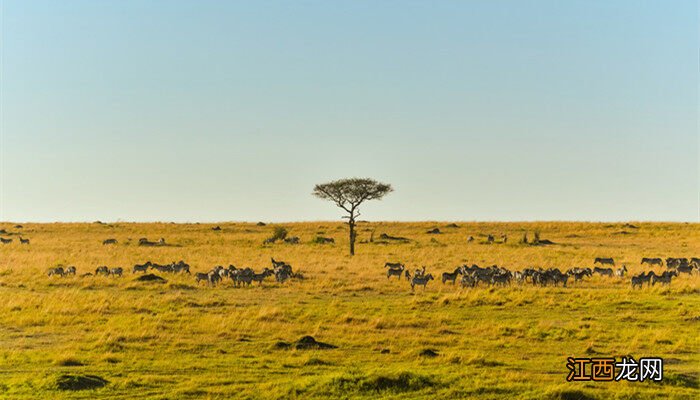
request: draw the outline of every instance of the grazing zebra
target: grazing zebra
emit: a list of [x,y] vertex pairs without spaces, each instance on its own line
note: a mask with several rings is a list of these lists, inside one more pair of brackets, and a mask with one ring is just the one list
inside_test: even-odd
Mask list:
[[614,260],[613,258],[595,258],[594,263],[594,264],[599,263],[602,265],[615,265]]
[[640,265],[647,264],[651,266],[656,265],[663,266],[663,262],[661,258],[642,258]]
[[20,243],[21,244],[30,244],[30,239],[26,238],[22,238],[21,236],[19,237]]
[[618,277],[624,277],[627,272],[627,269],[625,265],[623,265],[622,268],[619,268],[615,270],[615,276]]
[[77,270],[75,266],[68,266],[65,271],[65,275],[76,275]]
[[387,271],[387,279],[390,279],[391,276],[395,276],[399,278],[399,281],[403,273],[404,269],[405,269],[403,265],[397,268],[389,268]]
[[221,281],[222,279],[220,274],[214,271],[210,271],[207,275],[208,280],[207,278],[209,284],[213,286],[217,285],[215,284]]
[[141,265],[138,264],[134,265],[133,270],[132,268],[132,273],[141,272],[146,273],[151,265],[152,263],[149,261],[148,260],[145,264],[141,264]]
[[57,267],[55,268],[50,268],[48,271],[47,275],[50,277],[55,275],[60,276],[65,276],[65,272],[63,268],[61,267]]
[[119,267],[115,267],[117,268],[112,268],[109,270],[109,274],[113,276],[117,276],[121,277],[123,273],[123,268]]
[[507,286],[510,282],[510,276],[507,274],[500,274],[496,275],[492,275],[490,283],[493,285],[497,284],[503,286]]
[[190,266],[182,260],[178,261],[180,262],[174,263],[172,265],[172,271],[176,273],[185,272],[188,274],[191,274],[190,270]]
[[677,267],[678,268],[676,270],[678,274],[685,273],[689,274],[690,275],[695,268],[698,268],[694,266],[696,265],[695,263],[691,265],[684,265]]
[[645,273],[639,274],[641,275],[631,277],[631,281],[632,289],[634,289],[637,285],[640,289],[642,288],[644,283],[646,282],[648,283],[651,276],[647,276]]
[[413,292],[416,285],[422,285],[425,291],[425,289],[429,281],[434,279],[431,273],[426,275],[416,276],[413,277],[411,281],[411,286]]
[[443,272],[442,275],[442,282],[444,285],[446,281],[451,281],[453,285],[457,282],[456,281],[457,276],[463,274],[463,271],[461,267],[457,267],[453,272]]
[[107,239],[102,242],[103,245],[109,245],[116,244],[118,243],[117,239],[109,238],[111,239]]
[[108,276],[110,273],[109,268],[106,266],[100,266],[96,268],[95,272],[95,276],[103,275]]
[[198,272],[195,275],[196,282],[198,283],[202,281],[209,282],[209,275],[208,273]]
[[604,268],[594,267],[593,272],[593,273],[597,273],[602,276],[608,276],[612,277],[613,275],[613,269],[611,268]]
[[12,239],[11,238],[5,239],[7,238],[0,238],[0,242],[4,244],[8,244],[12,242]]
[[462,287],[472,287],[472,288],[476,286],[476,282],[474,278],[468,274],[464,274],[462,277],[461,282]]
[[574,283],[575,283],[583,279],[583,277],[587,276],[591,277],[592,276],[592,272],[589,268],[583,269],[575,268],[568,271],[567,270],[567,275],[575,277],[574,278]]
[[263,281],[266,277],[267,277],[273,274],[273,271],[268,268],[265,268],[262,273],[255,273],[251,276],[251,280],[258,282],[261,286]]
[[659,276],[655,275],[651,277],[651,286],[655,285],[656,282],[660,282],[663,285],[668,285],[671,283],[672,277],[674,277],[678,275],[679,274],[675,271],[665,271]]
[[151,263],[150,267],[159,271],[160,272],[173,272],[173,268],[172,265],[168,264],[163,265],[155,263]]

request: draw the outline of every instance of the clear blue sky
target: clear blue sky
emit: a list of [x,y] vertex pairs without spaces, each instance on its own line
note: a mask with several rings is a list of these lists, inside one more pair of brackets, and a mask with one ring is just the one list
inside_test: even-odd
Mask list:
[[170,221],[277,221],[339,219],[338,209],[310,195],[314,184],[342,177],[372,177],[395,185],[395,192],[382,201],[365,205],[362,218],[372,220],[653,220],[698,221],[700,209],[698,123],[698,5],[696,1],[48,1],[2,1],[2,53],[0,143],[0,220],[25,221],[159,220]]

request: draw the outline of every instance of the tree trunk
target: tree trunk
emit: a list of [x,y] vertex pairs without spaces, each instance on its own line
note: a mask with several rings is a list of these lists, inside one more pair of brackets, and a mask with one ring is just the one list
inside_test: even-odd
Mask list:
[[354,232],[355,223],[354,219],[350,218],[348,224],[349,222],[349,229],[350,249],[350,255],[354,257],[355,251],[355,230]]

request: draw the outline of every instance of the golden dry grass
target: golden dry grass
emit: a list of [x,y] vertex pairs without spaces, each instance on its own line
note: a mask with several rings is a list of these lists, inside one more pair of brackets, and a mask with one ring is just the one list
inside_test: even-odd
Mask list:
[[[412,294],[407,281],[387,281],[383,267],[385,261],[403,261],[412,269],[424,265],[436,275],[463,263],[496,264],[514,270],[532,266],[568,268],[592,266],[593,257],[612,257],[635,273],[650,268],[638,265],[641,257],[700,257],[699,224],[643,223],[622,224],[549,222],[545,223],[457,223],[457,229],[443,222],[399,223],[360,223],[358,241],[367,241],[374,230],[375,242],[358,244],[356,257],[347,256],[346,226],[337,222],[279,223],[302,240],[302,245],[261,245],[276,227],[241,223],[199,224],[26,224],[19,230],[11,223],[0,224],[16,241],[0,247],[0,397],[14,399],[53,398],[459,398],[697,398],[700,351],[700,278],[684,276],[667,288],[630,289],[629,280],[595,278],[568,288],[519,287],[463,289],[435,281]],[[205,271],[218,264],[255,267],[256,271],[270,265],[270,257],[285,260],[307,277],[281,285],[269,281],[261,287],[235,288],[229,283],[213,288],[196,285],[192,277],[166,275],[168,284],[134,282],[130,266],[149,260],[162,263],[183,259],[196,271]],[[566,383],[566,356],[627,356],[658,356],[666,358],[665,383]],[[121,266],[128,270],[123,278],[48,278],[45,270],[58,264],[77,266],[79,275],[100,265]],[[64,390],[64,375],[94,375],[108,380],[105,387],[93,390]],[[277,349],[277,341],[292,342],[305,335],[340,346],[332,350]],[[556,243],[549,246],[528,246],[517,243],[525,231]],[[164,238],[174,247],[140,247],[135,244],[139,237]],[[480,244],[488,233],[510,235],[508,244]],[[411,238],[409,243],[381,243],[376,240],[383,233]],[[336,238],[336,245],[311,244],[316,235]],[[439,356],[427,359],[419,354],[426,349],[435,349]],[[32,240],[29,246],[17,244],[17,232]],[[102,239],[118,238],[118,246],[102,246]],[[427,229],[441,228],[441,235],[428,235]],[[468,235],[475,236],[475,243],[465,243]]]

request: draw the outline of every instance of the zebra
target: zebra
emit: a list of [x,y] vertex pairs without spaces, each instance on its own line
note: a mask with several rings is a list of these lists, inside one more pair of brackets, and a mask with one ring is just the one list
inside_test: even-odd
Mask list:
[[474,241],[474,237],[472,236],[468,236],[467,241],[467,243],[470,243]]
[[648,284],[650,276],[651,275],[648,276],[644,273],[639,274],[641,275],[631,277],[631,281],[632,289],[634,289],[638,285],[640,289],[642,288],[644,283],[647,282]]
[[182,260],[181,260],[177,263],[173,263],[172,267],[172,271],[176,273],[185,272],[188,274],[191,274],[190,270],[190,266]]
[[165,240],[164,238],[160,238],[156,244],[159,246],[165,246],[166,244]]
[[8,244],[12,242],[12,239],[10,238],[1,238],[0,236],[0,242],[3,244]]
[[148,261],[144,264],[140,265],[138,264],[134,265],[133,270],[132,268],[132,273],[141,272],[146,273],[151,265],[152,263],[149,261]]
[[497,274],[492,276],[491,279],[490,283],[494,285],[497,284],[502,285],[500,286],[505,286],[510,283],[510,273],[505,273],[507,274]]
[[386,268],[395,269],[404,267],[404,264],[403,264],[399,262],[396,263],[386,262],[384,266]]
[[663,266],[663,260],[660,258],[642,258],[640,265],[647,264],[651,266],[656,265]]
[[20,244],[30,244],[30,239],[26,238],[22,238],[21,235],[19,238]]
[[50,268],[48,271],[47,275],[50,277],[55,275],[60,276],[65,276],[65,272],[63,268],[61,267],[56,267],[54,268]]
[[109,245],[116,244],[118,243],[117,239],[111,238],[110,239],[106,239],[101,243],[104,245]]
[[451,281],[453,285],[456,283],[456,279],[458,275],[462,275],[463,271],[461,267],[457,267],[453,272],[443,272],[442,275],[442,282],[444,285],[446,281]]
[[461,283],[462,287],[468,287],[466,286],[472,287],[472,288],[476,286],[476,282],[474,278],[471,276],[467,274],[465,274],[462,276]]
[[507,243],[508,238],[507,234],[502,234],[501,237],[503,243]]
[[489,234],[487,237],[487,243],[491,244],[495,242],[495,239],[493,235]]
[[159,271],[160,272],[173,272],[173,268],[172,265],[168,264],[163,265],[155,263],[151,263],[150,267]]
[[614,260],[613,258],[595,258],[594,263],[594,264],[599,263],[602,265],[615,265]]
[[117,276],[121,277],[123,273],[123,268],[119,267],[115,267],[117,268],[112,268],[109,270],[109,274],[113,276]]
[[221,275],[217,272],[213,271],[210,271],[207,275],[207,280],[210,285],[215,286],[218,281],[219,283],[222,279]]
[[390,279],[391,276],[396,276],[400,279],[405,269],[403,265],[399,266],[401,267],[395,268],[389,268],[387,271],[386,276],[387,274],[387,279]]
[[697,264],[693,263],[692,265],[684,265],[677,267],[676,271],[677,271],[678,274],[685,273],[689,274],[690,275],[696,267],[694,266]]
[[620,278],[624,277],[627,272],[627,269],[625,265],[623,265],[622,268],[620,268],[616,269],[614,273],[616,277],[620,277]]
[[265,268],[262,273],[255,273],[251,276],[251,280],[259,283],[259,285],[262,285],[263,280],[267,277],[273,274],[273,271],[268,268]]
[[103,275],[108,276],[110,273],[109,268],[106,266],[100,266],[96,268],[95,272],[95,276]]
[[653,286],[657,282],[661,282],[662,285],[669,285],[671,282],[672,277],[674,277],[678,275],[679,274],[675,271],[664,271],[661,276],[654,275],[651,279],[651,285]]
[[611,268],[602,268],[594,267],[593,272],[593,273],[597,273],[602,276],[608,276],[612,277],[613,275],[613,269]]
[[209,282],[209,275],[208,273],[198,272],[195,275],[196,282],[199,283],[200,281],[204,281]]
[[413,292],[415,290],[414,289],[416,285],[422,285],[425,291],[425,289],[429,281],[434,279],[434,278],[431,273],[426,275],[416,276],[413,277],[411,281],[411,287]]
[[65,275],[71,275],[75,276],[77,271],[76,267],[74,266],[68,266],[65,271]]

